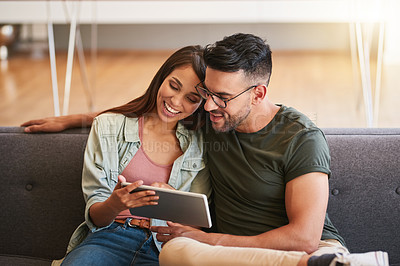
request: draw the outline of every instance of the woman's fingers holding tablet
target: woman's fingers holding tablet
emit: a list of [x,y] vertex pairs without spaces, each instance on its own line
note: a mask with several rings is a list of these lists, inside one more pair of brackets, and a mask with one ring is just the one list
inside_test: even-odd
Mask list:
[[127,195],[126,201],[125,203],[128,208],[132,208],[137,207],[148,205],[157,205],[158,203],[159,196],[157,196],[155,191],[151,190],[145,190],[139,189],[137,188],[144,184],[142,180],[138,180],[138,181],[128,184],[124,187],[126,195]]
[[139,180],[132,183],[127,183],[125,178],[121,174],[118,178],[118,182],[113,192],[125,209],[133,208],[148,205],[157,205],[159,197],[156,195],[155,191],[149,190],[141,190],[137,188],[143,185],[143,181]]
[[150,185],[156,187],[160,188],[164,188],[169,189],[176,190],[176,189],[169,185],[169,184],[161,182],[155,182]]

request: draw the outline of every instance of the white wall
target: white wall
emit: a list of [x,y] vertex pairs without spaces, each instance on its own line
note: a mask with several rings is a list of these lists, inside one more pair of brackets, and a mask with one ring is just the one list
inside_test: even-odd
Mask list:
[[[66,48],[68,41],[68,27],[64,25],[69,22],[71,18],[76,18],[79,23],[87,24],[95,21],[99,24],[98,47],[108,49],[174,49],[184,45],[196,43],[203,44],[211,43],[227,35],[237,32],[251,32],[266,38],[274,50],[280,49],[285,50],[347,50],[349,46],[348,22],[374,22],[397,16],[399,0],[284,0],[217,0],[201,1],[197,0],[185,1],[181,0],[133,1],[6,1],[0,0],[0,23],[33,23],[44,24],[50,21],[56,24],[56,38],[58,48]],[[90,42],[90,33],[89,26],[82,26],[84,42],[87,47]],[[397,34],[398,30],[388,27],[389,39]],[[391,47],[398,47],[398,41]]]
[[386,64],[395,65],[400,66],[400,47],[399,49],[400,42],[400,18],[399,14],[400,8],[400,1],[394,0],[389,1],[390,5],[390,9],[389,9],[386,27],[386,31],[385,33],[386,37],[385,48],[385,53],[384,60]]
[[[348,24],[344,23],[258,23],[252,24],[249,23],[245,24],[150,24],[128,25],[98,25],[98,49],[143,49],[147,50],[158,49],[175,49],[187,45],[196,44],[205,45],[221,39],[225,36],[238,32],[253,33],[267,40],[273,50],[349,50],[349,35]],[[67,47],[69,34],[69,27],[64,25],[55,25],[56,48],[62,49]],[[90,43],[91,29],[90,25],[81,25],[82,36],[85,47],[89,47]]]

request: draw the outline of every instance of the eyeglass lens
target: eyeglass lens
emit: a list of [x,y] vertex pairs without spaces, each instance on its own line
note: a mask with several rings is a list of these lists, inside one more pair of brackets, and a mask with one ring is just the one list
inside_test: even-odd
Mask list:
[[215,95],[211,94],[208,90],[200,86],[197,86],[198,90],[199,93],[202,98],[206,100],[209,97],[207,96],[211,96],[211,97],[215,104],[222,108],[224,108],[226,105],[226,103],[221,99]]

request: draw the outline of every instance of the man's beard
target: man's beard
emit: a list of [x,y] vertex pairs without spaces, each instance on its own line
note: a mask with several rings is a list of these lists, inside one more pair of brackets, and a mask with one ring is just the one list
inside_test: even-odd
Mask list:
[[221,114],[223,115],[224,123],[222,126],[218,127],[217,128],[215,123],[212,123],[213,129],[218,132],[227,132],[235,129],[247,118],[250,113],[251,109],[250,106],[246,106],[244,109],[237,114],[231,116],[226,113],[215,111],[210,113]]

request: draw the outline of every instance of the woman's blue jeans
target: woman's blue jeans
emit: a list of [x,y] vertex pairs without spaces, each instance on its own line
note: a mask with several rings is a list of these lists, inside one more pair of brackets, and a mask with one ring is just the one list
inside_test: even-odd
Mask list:
[[123,266],[132,265],[159,265],[158,260],[159,252],[154,242],[150,230],[134,227],[130,227],[126,221],[124,224],[114,222],[109,228],[98,231],[94,233],[89,232],[89,233],[85,240],[66,256],[62,264],[63,265],[75,265],[79,266],[86,265],[119,265]]

